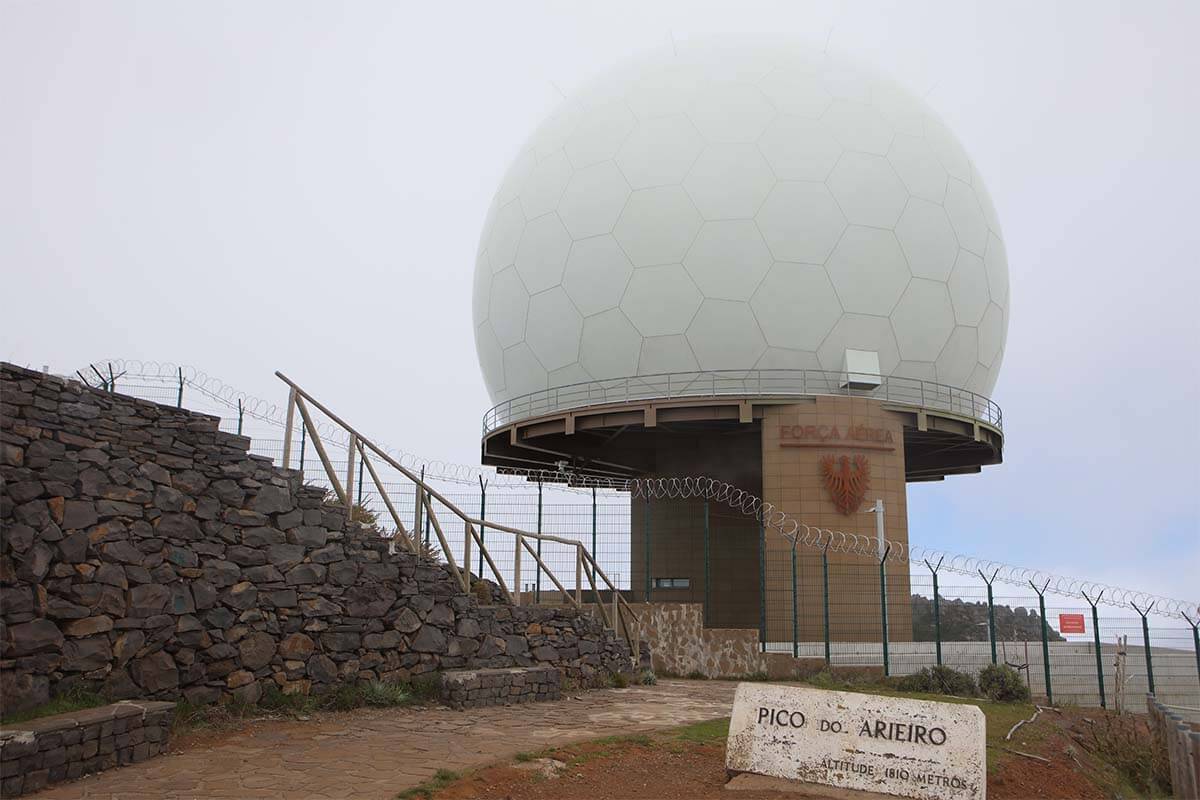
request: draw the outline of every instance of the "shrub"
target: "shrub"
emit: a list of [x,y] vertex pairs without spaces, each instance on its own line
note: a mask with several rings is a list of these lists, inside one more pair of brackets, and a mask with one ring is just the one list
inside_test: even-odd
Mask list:
[[405,705],[413,699],[412,693],[402,684],[379,681],[371,681],[360,689],[362,703],[367,706],[382,707]]
[[974,678],[969,674],[944,665],[923,669],[918,672],[904,677],[896,682],[896,687],[902,691],[930,693],[967,697],[977,696],[978,692]]
[[1089,728],[1088,734],[1078,739],[1081,744],[1113,767],[1130,782],[1139,795],[1154,797],[1171,795],[1171,770],[1166,743],[1158,730],[1148,725],[1145,720],[1126,714],[1118,715],[1104,714],[1098,721],[1084,720]]
[[1028,702],[1030,698],[1029,689],[1022,680],[1019,672],[1006,664],[988,665],[980,671],[978,681],[981,692],[990,699],[1003,702]]
[[638,683],[642,685],[657,685],[657,678],[655,674],[652,670],[644,670],[639,674]]
[[471,587],[471,592],[475,598],[479,605],[493,605],[493,599],[492,586],[485,580],[478,578],[474,578]]
[[618,672],[611,673],[611,686],[614,688],[626,688],[629,684],[628,678],[624,673]]

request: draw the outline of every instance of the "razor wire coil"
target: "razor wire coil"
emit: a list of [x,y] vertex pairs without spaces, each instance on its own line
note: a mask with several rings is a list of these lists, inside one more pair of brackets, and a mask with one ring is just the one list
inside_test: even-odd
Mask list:
[[[1151,613],[1174,617],[1198,611],[1200,603],[1176,599],[1106,583],[1076,578],[953,552],[859,534],[807,525],[758,496],[721,480],[705,476],[614,478],[578,474],[568,470],[506,469],[502,472],[438,459],[424,459],[412,453],[377,443],[386,453],[409,469],[425,468],[427,478],[470,484],[484,476],[497,488],[516,488],[532,482],[553,483],[566,490],[597,489],[626,492],[632,497],[653,500],[697,499],[719,503],[754,518],[796,545],[875,559],[882,543],[888,563],[919,564],[928,561],[942,560],[942,569],[964,575],[992,576],[990,580],[1023,587],[1032,584],[1059,595],[1120,607],[1151,605]],[[277,404],[249,395],[194,367],[167,362],[115,358],[98,361],[118,377],[181,382],[216,402],[279,428],[285,427],[284,410]],[[314,422],[319,433],[326,440],[346,446],[350,439],[345,430],[326,421]]]

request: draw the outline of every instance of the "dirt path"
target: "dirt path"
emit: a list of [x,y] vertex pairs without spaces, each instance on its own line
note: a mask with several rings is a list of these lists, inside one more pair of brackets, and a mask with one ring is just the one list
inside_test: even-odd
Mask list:
[[510,758],[517,753],[570,742],[681,725],[729,715],[736,684],[730,682],[662,681],[658,685],[588,692],[576,698],[552,703],[457,712],[442,708],[372,710],[322,715],[310,722],[268,722],[208,744],[50,788],[33,796],[41,800],[100,798],[107,800],[191,800],[195,798],[288,798],[389,800],[402,790],[431,778],[437,769],[464,770]]

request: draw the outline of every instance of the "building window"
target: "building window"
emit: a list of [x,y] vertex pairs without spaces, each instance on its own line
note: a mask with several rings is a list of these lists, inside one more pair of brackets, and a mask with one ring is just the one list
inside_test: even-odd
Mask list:
[[690,578],[653,578],[653,588],[658,589],[685,589],[690,587]]

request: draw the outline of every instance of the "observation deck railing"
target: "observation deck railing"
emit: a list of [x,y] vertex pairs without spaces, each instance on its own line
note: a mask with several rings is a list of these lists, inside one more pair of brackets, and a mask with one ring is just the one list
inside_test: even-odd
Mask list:
[[920,379],[891,376],[869,376],[880,385],[857,389],[849,380],[858,376],[854,373],[802,369],[766,369],[762,370],[727,370],[668,373],[591,381],[546,389],[512,398],[488,410],[483,417],[483,436],[511,423],[568,410],[590,406],[685,398],[736,396],[786,397],[845,396],[865,397],[922,408],[950,412],[1002,430],[1002,412],[997,404],[985,396],[963,389]]

